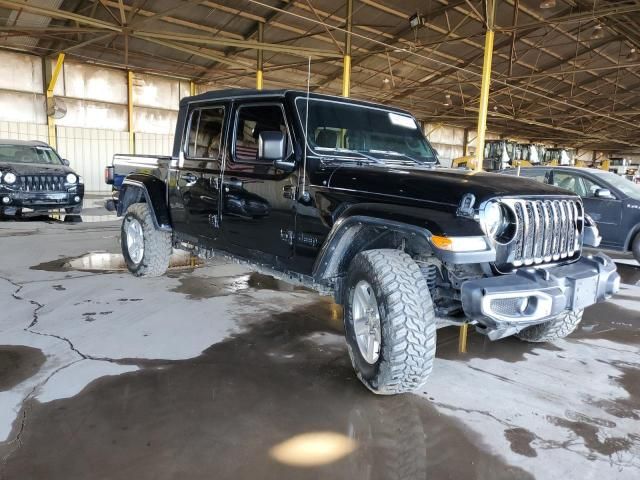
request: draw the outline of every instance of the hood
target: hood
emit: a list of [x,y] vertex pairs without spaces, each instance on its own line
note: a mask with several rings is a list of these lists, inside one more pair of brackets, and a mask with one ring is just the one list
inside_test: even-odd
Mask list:
[[366,164],[366,165],[339,165],[329,174],[327,184],[329,188],[342,189],[403,197],[417,200],[444,203],[457,206],[465,193],[472,193],[476,198],[476,206],[490,198],[504,196],[571,195],[564,190],[529,179],[486,172],[476,172],[460,169],[408,167],[391,167],[387,165]]
[[0,171],[10,171],[19,176],[22,175],[65,175],[69,173],[75,173],[71,168],[64,165],[36,164],[28,163],[0,162]]

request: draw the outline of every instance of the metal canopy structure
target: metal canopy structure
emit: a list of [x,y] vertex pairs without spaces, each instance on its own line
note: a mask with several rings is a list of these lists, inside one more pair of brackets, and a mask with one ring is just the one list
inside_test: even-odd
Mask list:
[[[353,97],[391,104],[411,110],[422,120],[475,128],[478,117],[485,33],[487,28],[486,3],[473,0],[215,0],[0,0],[0,46],[52,57],[64,52],[68,59],[185,78],[214,88],[255,87],[258,61],[265,88],[306,88],[308,61],[311,57],[311,87],[314,91],[336,94],[347,92]],[[640,152],[640,0],[497,0],[494,24],[495,38],[487,126],[504,135],[588,149]]]

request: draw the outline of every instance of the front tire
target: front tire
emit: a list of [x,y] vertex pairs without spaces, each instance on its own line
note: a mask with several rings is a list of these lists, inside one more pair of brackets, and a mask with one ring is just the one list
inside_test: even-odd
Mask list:
[[80,205],[81,206],[70,207],[66,207],[65,210],[66,214],[70,214],[77,215],[81,214],[82,210],[82,206]]
[[124,216],[121,229],[121,245],[124,259],[128,269],[133,275],[143,277],[154,277],[163,275],[168,268],[170,256],[172,251],[171,233],[155,229],[149,206],[145,203],[136,203],[129,206]]
[[640,232],[638,232],[635,236],[632,242],[631,249],[633,255],[636,261],[640,263]]
[[539,343],[540,342],[546,342],[561,338],[564,338],[573,332],[582,320],[583,310],[566,311],[551,320],[544,323],[527,327],[519,332],[516,336],[523,341]]
[[345,306],[344,311],[345,333],[350,357],[357,375],[364,385],[376,394],[396,394],[414,391],[425,383],[433,367],[436,345],[436,328],[435,315],[427,284],[417,264],[405,252],[384,249],[359,252],[349,266],[344,291]]

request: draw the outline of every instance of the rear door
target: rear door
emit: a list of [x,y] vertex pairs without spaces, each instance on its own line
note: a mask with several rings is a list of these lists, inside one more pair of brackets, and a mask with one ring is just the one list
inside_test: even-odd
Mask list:
[[280,101],[255,103],[241,103],[236,105],[231,128],[229,153],[222,179],[222,193],[221,218],[224,243],[244,255],[254,256],[264,254],[283,259],[287,259],[292,256],[295,233],[295,218],[294,203],[297,181],[297,172],[285,173],[276,169],[272,162],[263,162],[258,157],[258,140],[260,132],[273,131],[280,131],[286,135],[287,156],[292,155],[292,140],[283,105]]
[[225,134],[229,106],[223,103],[215,103],[195,107],[188,112],[187,127],[177,173],[173,179],[183,209],[177,209],[183,215],[179,220],[182,224],[178,230],[200,239],[215,240],[219,233],[219,208],[220,192],[218,186],[218,180],[224,160]]

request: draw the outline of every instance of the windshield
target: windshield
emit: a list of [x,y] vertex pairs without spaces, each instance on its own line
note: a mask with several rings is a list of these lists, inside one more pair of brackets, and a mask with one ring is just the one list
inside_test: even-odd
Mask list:
[[54,151],[50,147],[42,146],[12,145],[0,145],[0,163],[4,162],[28,164],[37,164],[62,165],[62,161]]
[[603,171],[601,172],[593,172],[597,177],[616,188],[631,198],[640,201],[640,185],[634,183],[626,178],[610,172]]
[[376,108],[325,100],[309,99],[309,114],[306,118],[306,98],[297,98],[296,103],[303,129],[308,120],[308,145],[317,153],[326,155],[331,152],[350,153],[358,153],[365,159],[387,163],[393,161],[409,161],[423,163],[437,163],[436,154],[424,137],[415,119],[411,116]]

